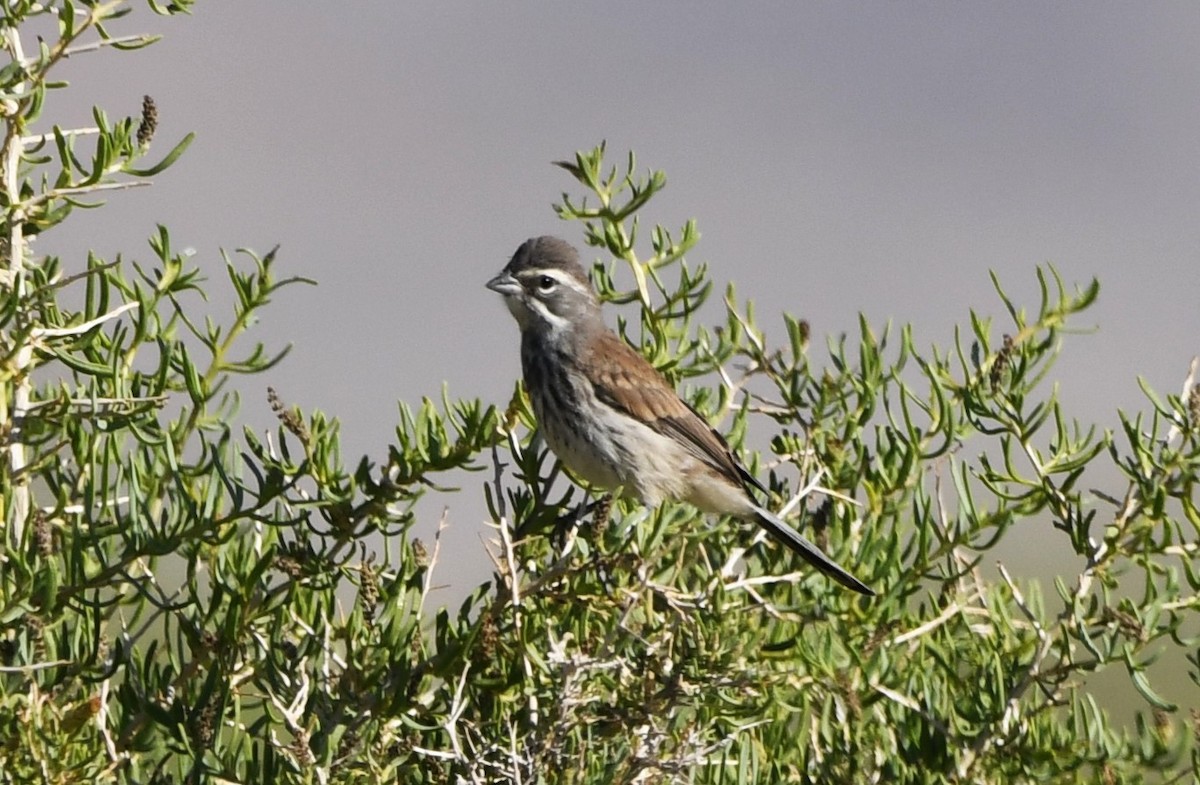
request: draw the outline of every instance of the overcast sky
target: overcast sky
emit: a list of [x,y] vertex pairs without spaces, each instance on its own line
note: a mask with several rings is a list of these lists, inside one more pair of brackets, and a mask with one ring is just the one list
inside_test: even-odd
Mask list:
[[[573,181],[548,163],[605,140],[616,157],[633,148],[643,166],[666,170],[669,188],[642,219],[674,227],[696,217],[703,238],[690,261],[708,261],[717,281],[736,280],[742,295],[755,298],[765,327],[784,337],[776,315],[784,309],[809,319],[816,336],[857,330],[857,316],[916,323],[919,343],[947,345],[970,307],[1001,315],[987,272],[995,268],[1014,294],[1036,308],[1034,265],[1051,261],[1072,284],[1100,277],[1101,301],[1078,326],[1099,326],[1095,333],[1070,337],[1058,375],[1070,410],[1115,428],[1115,407],[1142,408],[1138,374],[1162,392],[1178,392],[1200,335],[1200,4],[1092,2],[854,2],[738,4],[664,3],[529,4],[200,2],[191,18],[163,19],[142,11],[112,26],[113,33],[159,32],[167,38],[145,52],[81,54],[66,65],[74,89],[50,101],[47,122],[86,126],[94,102],[114,116],[136,115],[144,92],[160,107],[159,153],[192,130],[198,137],[183,160],[148,188],[115,195],[105,210],[81,213],[40,240],[39,251],[62,253],[69,268],[82,267],[84,250],[150,259],[145,240],[160,221],[219,278],[219,248],[281,246],[280,271],[318,279],[320,287],[287,291],[267,313],[257,338],[296,346],[285,365],[250,383],[244,413],[254,423],[270,422],[262,388],[270,382],[290,402],[341,418],[347,456],[384,456],[396,419],[396,401],[438,395],[444,380],[453,395],[504,403],[519,372],[516,325],[484,283],[528,236],[552,232],[580,245],[580,225],[560,223],[549,207]],[[478,514],[458,525],[458,547],[478,548]]]

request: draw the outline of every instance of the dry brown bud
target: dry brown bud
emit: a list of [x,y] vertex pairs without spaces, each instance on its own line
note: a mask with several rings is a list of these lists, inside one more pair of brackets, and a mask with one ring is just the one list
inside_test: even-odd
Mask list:
[[308,445],[311,439],[311,435],[304,420],[296,410],[286,408],[273,387],[267,387],[267,397],[270,408],[285,429],[297,437],[303,444]]
[[143,96],[141,121],[137,130],[136,139],[139,146],[144,148],[150,143],[157,128],[158,114],[156,104],[150,95]]

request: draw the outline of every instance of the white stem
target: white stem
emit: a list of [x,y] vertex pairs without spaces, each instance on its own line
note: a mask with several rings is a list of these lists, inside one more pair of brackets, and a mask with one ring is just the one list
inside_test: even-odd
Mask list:
[[[101,411],[116,409],[131,408],[140,404],[164,404],[170,399],[166,394],[156,396],[137,396],[125,398],[109,398],[101,397],[85,399],[66,399],[66,405],[72,409]],[[60,399],[44,399],[31,404],[29,411],[47,407],[60,403]]]
[[151,186],[152,182],[148,180],[135,180],[131,181],[109,182],[80,186],[68,186],[49,190],[31,200],[28,204],[35,206],[43,203],[47,203],[53,200],[69,196],[82,196],[97,192],[123,190]]
[[139,302],[133,301],[124,304],[102,315],[81,324],[66,328],[35,328],[32,332],[33,338],[65,337],[82,334],[87,332],[93,328],[118,317],[124,313],[139,307]]
[[[30,403],[32,347],[27,345],[19,348],[14,359],[13,377],[16,383],[10,412],[4,402],[0,400],[0,429],[7,423],[11,426],[8,448],[10,475],[13,479],[11,527],[8,546],[19,548],[31,506],[31,493],[27,477],[23,476],[28,460],[20,424]],[[26,289],[24,261],[26,243],[23,233],[25,216],[21,196],[19,169],[23,147],[18,129],[22,119],[19,115],[8,117],[0,164],[3,168],[3,188],[8,204],[8,263],[6,272],[12,295],[18,304],[18,312],[24,304]],[[3,29],[4,45],[15,62],[24,62],[24,52],[17,27],[7,26]],[[18,95],[25,92],[25,84],[14,85],[13,92]]]
[[418,616],[422,615],[428,597],[433,587],[433,576],[439,559],[442,535],[449,525],[448,518],[448,508],[444,508],[438,523],[438,527],[435,534],[433,550],[429,557],[429,563],[427,567],[417,611]]
[[[22,137],[21,142],[24,147],[34,146],[47,143],[55,140],[55,134],[51,133]],[[92,126],[66,130],[60,130],[60,134],[65,137],[92,135],[99,134],[100,130],[98,127]]]
[[28,673],[53,668],[66,666],[74,664],[71,660],[56,660],[52,661],[42,662],[19,666],[0,666],[0,673]]
[[[1194,385],[1197,372],[1200,367],[1200,356],[1192,358],[1187,376],[1184,381],[1180,395],[1182,402],[1186,405]],[[1170,448],[1181,437],[1183,428],[1188,424],[1180,421],[1180,417],[1176,417],[1174,423],[1168,432],[1165,443]]]
[[148,44],[157,36],[138,34],[133,35],[103,39],[93,42],[69,48],[64,51],[64,57],[68,57],[105,48],[116,45],[135,44]]

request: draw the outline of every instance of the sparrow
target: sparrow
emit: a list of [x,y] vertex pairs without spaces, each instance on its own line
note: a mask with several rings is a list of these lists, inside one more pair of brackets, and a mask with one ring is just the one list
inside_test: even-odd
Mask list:
[[600,303],[572,245],[549,235],[524,241],[501,272],[485,285],[500,295],[520,328],[522,374],[543,438],[558,459],[579,478],[593,486],[631,496],[650,508],[668,500],[687,502],[703,511],[754,522],[821,572],[850,590],[872,597],[875,593],[795,530],[756,502],[752,491],[768,492],[736,457],[723,437],[706,422],[646,359],[603,323]]

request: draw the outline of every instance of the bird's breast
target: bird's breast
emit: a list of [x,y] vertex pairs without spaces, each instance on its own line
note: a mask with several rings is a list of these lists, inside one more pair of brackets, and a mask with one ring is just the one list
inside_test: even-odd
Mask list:
[[603,405],[597,399],[587,378],[576,368],[568,355],[556,347],[525,341],[523,345],[522,362],[526,386],[542,434],[547,444],[564,465],[581,478],[601,488],[609,489],[628,484],[623,467],[629,466],[629,457]]
[[674,440],[626,413],[598,399],[593,385],[575,363],[570,352],[525,339],[522,349],[522,363],[526,385],[543,438],[562,463],[577,476],[595,487],[606,489],[622,488],[625,493],[653,506],[666,499],[688,499],[697,460]]

